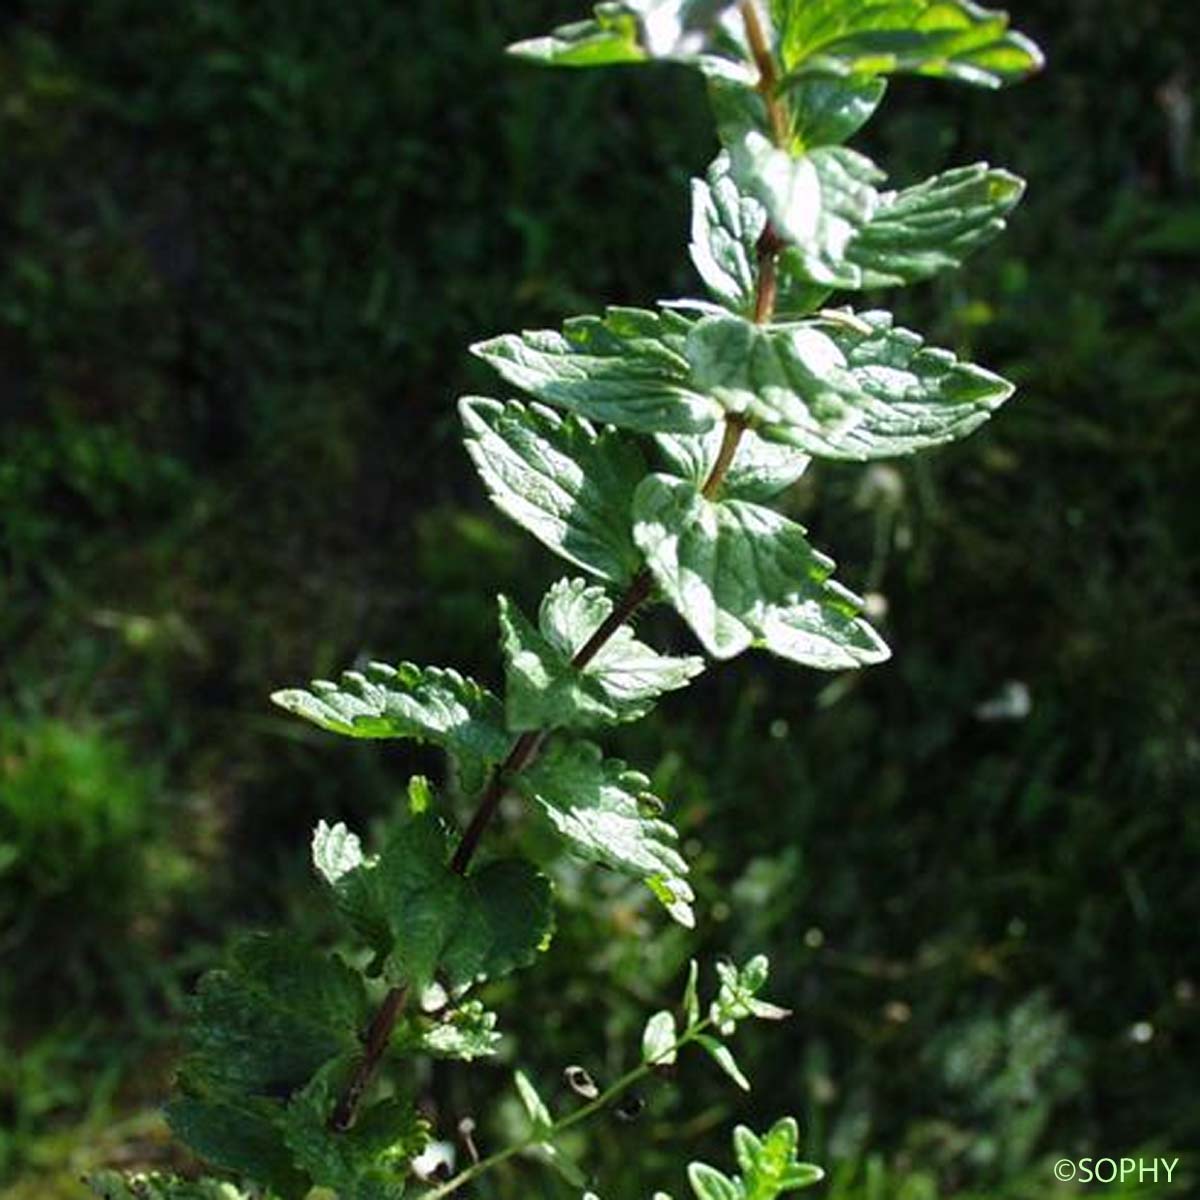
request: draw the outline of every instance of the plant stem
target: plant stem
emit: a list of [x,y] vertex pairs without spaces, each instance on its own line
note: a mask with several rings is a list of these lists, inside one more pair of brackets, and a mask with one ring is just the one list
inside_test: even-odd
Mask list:
[[363,1056],[329,1118],[329,1128],[336,1132],[345,1132],[353,1123],[358,1106],[386,1050],[396,1023],[404,1008],[407,989],[403,986],[396,986],[389,990],[368,1028]]
[[786,110],[779,103],[776,95],[778,80],[775,62],[754,0],[743,0],[739,7],[752,55],[759,74],[757,86],[766,106],[774,141],[781,148],[786,148],[788,137],[788,123]]
[[[517,738],[504,761],[493,772],[449,865],[456,874],[464,876],[485,832],[516,777],[534,761],[548,737],[549,730],[526,731]],[[352,1124],[356,1109],[379,1064],[404,1005],[405,988],[392,987],[368,1029],[364,1057],[335,1108],[329,1127],[343,1131]],[[740,6],[750,47],[760,74],[758,88],[766,105],[777,145],[787,145],[787,115],[775,96],[778,73],[754,2],[746,0]],[[653,576],[645,566],[634,577],[612,611],[573,657],[571,666],[579,671],[588,665],[622,625],[629,621],[653,593]],[[772,321],[777,297],[777,259],[783,243],[768,222],[758,241],[754,321],[761,325]],[[740,413],[726,416],[719,452],[700,491],[706,500],[715,500],[726,478],[748,423]],[[427,1200],[450,1193],[481,1171],[534,1143],[528,1142],[480,1162],[449,1183],[428,1194]],[[609,1091],[576,1113],[558,1128],[565,1128],[606,1104],[613,1094],[650,1070],[646,1066],[619,1081]]]
[[[508,1160],[537,1146],[551,1142],[569,1129],[582,1122],[609,1105],[623,1092],[653,1072],[656,1064],[642,1063],[619,1078],[600,1095],[543,1131],[534,1134],[469,1166],[449,1180],[422,1194],[420,1200],[437,1200],[458,1190],[478,1176]],[[686,1030],[673,1047],[671,1053],[675,1053],[696,1039],[712,1022],[708,1017]]]

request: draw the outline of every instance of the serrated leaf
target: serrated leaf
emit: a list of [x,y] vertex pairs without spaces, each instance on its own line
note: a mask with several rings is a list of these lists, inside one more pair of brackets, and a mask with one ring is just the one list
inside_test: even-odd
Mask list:
[[764,438],[787,443],[815,457],[862,460],[905,455],[962,438],[982,424],[1014,391],[1011,384],[983,368],[960,362],[951,352],[927,347],[917,333],[893,327],[890,313],[874,312],[859,315],[841,309],[823,314],[821,319],[781,328],[764,328],[733,316],[706,317],[696,325],[687,346],[695,377],[730,411],[748,415]]
[[327,730],[350,737],[374,739],[405,738],[437,744],[453,756],[465,791],[476,791],[482,784],[489,766],[502,760],[510,746],[500,702],[488,691],[452,669],[422,668],[406,662],[395,667],[373,662],[361,671],[346,671],[337,682],[315,680],[308,689],[285,689],[270,697],[275,704]]
[[399,1097],[391,1097],[360,1109],[350,1129],[330,1129],[330,1118],[354,1068],[355,1059],[346,1059],[328,1065],[290,1102],[282,1119],[283,1134],[296,1160],[314,1184],[335,1190],[348,1200],[400,1200],[404,1193],[409,1160],[419,1154],[429,1140],[429,1128],[412,1103]]
[[659,585],[711,654],[728,659],[752,646],[760,646],[780,656],[819,669],[845,669],[885,660],[889,652],[878,636],[859,616],[863,602],[830,579],[834,563],[810,547],[802,528],[776,512],[744,501],[714,501],[704,498],[693,484],[665,475],[651,475],[635,494],[635,536]]
[[500,597],[501,642],[506,662],[506,713],[510,729],[585,728],[636,720],[651,710],[658,696],[683,687],[704,668],[702,659],[662,656],[636,638],[630,625],[622,625],[583,669],[572,666],[574,657],[612,612],[613,604],[603,589],[579,580],[561,580],[553,586],[542,601],[536,629],[506,597]]
[[[810,458],[796,447],[782,443],[766,441],[748,429],[743,434],[735,457],[722,483],[721,494],[728,499],[763,500],[771,499],[796,482],[809,466]],[[722,429],[716,429],[704,435],[658,435],[656,441],[672,473],[701,487],[707,479],[716,460],[723,438]]]
[[449,868],[450,844],[444,827],[430,813],[413,817],[393,832],[374,866],[361,867],[369,891],[390,929],[392,940],[387,955],[387,974],[420,991],[441,974],[452,989],[464,986],[481,977],[496,978],[530,962],[548,937],[552,924],[550,882],[525,861],[503,860],[490,863],[464,878]]
[[645,775],[629,769],[622,761],[604,758],[600,749],[590,742],[557,740],[517,779],[517,787],[537,803],[575,854],[639,877],[686,874],[687,865],[674,846],[678,836],[675,830],[657,816],[662,802],[646,803],[650,781]]
[[[766,207],[747,190],[739,187],[731,174],[729,153],[722,151],[710,166],[704,180],[692,180],[692,212],[690,252],[694,265],[712,294],[729,310],[749,318],[754,312],[758,269],[756,248],[767,222]],[[818,308],[830,291],[800,278],[797,273],[784,270],[778,273],[776,314],[779,320],[806,314]]]
[[257,935],[241,940],[232,951],[228,968],[211,971],[203,977],[190,1003],[187,1036],[191,1052],[183,1064],[182,1077],[188,1086],[203,1093],[284,1095],[305,1083],[324,1062],[358,1047],[358,1033],[367,1018],[367,999],[361,977],[343,963],[291,937]]
[[1022,79],[1043,65],[1041,51],[1026,37],[1008,29],[1008,15],[962,0],[820,0],[774,4],[783,66],[788,72],[813,71],[840,74],[888,74],[900,72],[947,78],[983,87],[996,87]]
[[519,1097],[533,1128],[533,1136],[548,1132],[552,1127],[554,1122],[549,1110],[526,1074],[518,1069],[514,1074],[514,1083]]
[[732,1053],[727,1046],[716,1038],[709,1035],[699,1034],[695,1039],[707,1052],[724,1073],[741,1089],[746,1091],[750,1091],[750,1083],[739,1067]]
[[288,1200],[298,1200],[309,1190],[309,1182],[295,1164],[282,1132],[274,1122],[270,1106],[249,1101],[239,1104],[195,1099],[184,1097],[166,1106],[166,1118],[173,1133],[191,1148],[199,1158],[217,1168],[247,1176]]
[[545,65],[583,67],[636,64],[658,60],[678,62],[699,67],[703,72],[753,82],[754,74],[746,62],[743,28],[732,0],[627,0],[596,4],[593,18],[560,26],[551,35],[519,42],[509,47],[510,53]]
[[668,1011],[664,1010],[655,1013],[649,1019],[644,1029],[642,1039],[642,1059],[645,1064],[657,1066],[664,1066],[672,1064],[676,1061],[676,1045],[678,1037],[674,1016]]
[[626,585],[642,564],[629,530],[629,509],[633,490],[647,471],[637,443],[611,429],[598,431],[580,416],[562,416],[542,406],[469,397],[460,401],[460,411],[467,432],[466,445],[495,505],[554,552],[611,583]]
[[[656,895],[665,884],[683,881],[688,866],[675,847],[678,835],[672,827],[657,816],[663,805],[649,793],[650,779],[615,759],[605,759],[597,746],[585,741],[556,740],[516,781],[516,788],[535,803],[575,856],[609,866],[652,884]],[[685,915],[672,912],[676,919],[686,924]],[[677,900],[680,892],[671,889]]]
[[[846,147],[824,146],[799,155],[777,148],[761,134],[750,129],[731,145],[721,214],[732,213],[736,195],[759,203],[775,228],[790,243],[779,256],[780,318],[785,318],[822,289],[856,290],[914,283],[960,265],[968,255],[990,242],[1005,228],[1005,218],[1022,198],[1025,184],[1018,177],[981,163],[955,168],[904,190],[881,192],[875,186],[884,176],[868,158]],[[749,316],[751,301],[742,289],[753,258],[746,248],[745,233],[757,227],[752,208],[740,210],[753,219],[741,225],[744,232],[736,270],[729,268],[740,298],[730,308]],[[725,233],[722,263],[732,263],[731,233]],[[715,274],[709,265],[703,275],[711,288]],[[727,282],[721,291],[732,293],[734,284]]]
[[729,146],[731,177],[739,189],[761,202],[776,232],[792,245],[786,250],[784,267],[789,271],[797,269],[811,283],[828,287],[847,286],[842,264],[852,239],[869,223],[880,200],[875,186],[885,175],[864,155],[843,146],[821,146],[799,156],[777,147],[760,132],[749,130]]
[[644,433],[701,431],[711,427],[720,413],[708,398],[689,390],[687,364],[681,349],[691,322],[677,313],[613,307],[603,317],[585,316],[568,319],[562,331],[530,331],[517,335],[505,335],[472,345],[472,352],[492,365],[507,381],[545,402],[592,420]]
[[694,1162],[688,1166],[688,1179],[697,1200],[745,1200],[744,1191],[732,1180],[716,1169],[704,1163]]
[[335,885],[346,874],[362,864],[363,858],[360,839],[341,821],[331,826],[321,819],[314,830],[312,841],[312,860],[315,869],[328,884]]
[[1007,171],[991,168],[984,162],[948,170],[908,189],[881,193],[871,219],[850,242],[837,286],[863,289],[906,285],[926,279],[944,270],[958,268],[968,255],[989,243],[1006,228],[1006,217],[1024,196],[1025,182]]

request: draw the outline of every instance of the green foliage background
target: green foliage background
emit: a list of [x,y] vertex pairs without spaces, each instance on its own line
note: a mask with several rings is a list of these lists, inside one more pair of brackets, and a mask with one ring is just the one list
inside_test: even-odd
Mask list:
[[[333,936],[306,869],[306,839],[317,817],[367,822],[394,809],[410,770],[440,771],[435,755],[323,740],[269,709],[271,689],[367,657],[443,661],[495,682],[495,591],[532,607],[556,568],[489,508],[461,447],[453,398],[493,383],[464,347],[485,335],[693,289],[685,252],[689,181],[714,150],[699,83],[682,70],[559,75],[504,60],[502,45],[578,13],[570,0],[244,3],[42,0],[10,5],[0,20],[0,1032],[0,1175],[16,1198],[74,1195],[78,1169],[170,1162],[154,1110],[168,1083],[180,997],[237,929],[283,922]],[[1197,664],[1200,660],[1200,149],[1189,121],[1200,10],[1169,0],[1013,0],[1014,20],[1048,50],[1048,74],[999,97],[905,80],[867,143],[903,182],[948,164],[987,156],[1031,180],[1009,234],[964,272],[897,299],[902,319],[1019,381],[1020,396],[968,443],[909,464],[810,471],[788,504],[838,556],[846,583],[884,596],[895,661],[849,679],[798,674],[757,655],[739,659],[616,740],[674,802],[697,875],[702,953],[771,954],[774,998],[797,1010],[791,1023],[746,1031],[740,1053],[756,1088],[743,1107],[698,1066],[655,1088],[639,1123],[598,1125],[587,1134],[606,1197],[679,1186],[685,1156],[724,1162],[728,1123],[800,1114],[809,1158],[830,1165],[840,1200],[1049,1194],[1049,1161],[1063,1155],[1182,1152],[1200,1143]],[[600,871],[560,874],[560,933],[537,969],[493,990],[507,1049],[550,1094],[568,1062],[610,1077],[631,1061],[644,1015],[675,995],[693,940]],[[422,1091],[449,1124],[470,1112],[493,1143],[509,1117],[506,1065],[431,1070]],[[522,1168],[492,1179],[488,1196],[558,1196],[557,1183]],[[978,712],[1015,681],[1029,690],[1026,717],[982,720]],[[658,642],[691,649],[669,619]]]

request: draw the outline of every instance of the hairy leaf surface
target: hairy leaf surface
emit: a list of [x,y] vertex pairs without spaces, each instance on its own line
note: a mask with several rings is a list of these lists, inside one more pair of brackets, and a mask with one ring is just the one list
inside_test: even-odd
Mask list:
[[689,868],[675,846],[679,836],[671,825],[660,818],[664,805],[649,791],[650,779],[616,759],[605,759],[599,748],[586,741],[557,740],[515,781],[517,789],[535,802],[573,854],[586,860],[604,864],[648,883],[676,920],[689,925],[691,892],[683,878]]
[[949,170],[911,188],[880,194],[870,221],[860,229],[847,247],[846,264],[837,287],[870,288],[906,285],[926,279],[944,270],[958,268],[969,254],[991,242],[1006,226],[1005,216],[1020,202],[1026,188],[1022,180],[1008,172],[977,163]]
[[506,660],[508,725],[515,730],[550,728],[585,728],[635,720],[649,712],[658,696],[683,687],[704,668],[702,659],[663,656],[637,639],[631,626],[623,624],[582,669],[574,667],[571,660],[612,613],[613,604],[602,588],[566,578],[553,585],[542,601],[536,629],[506,597],[500,597],[501,640]]
[[284,1136],[296,1161],[316,1186],[334,1189],[342,1200],[399,1200],[404,1195],[409,1159],[420,1153],[429,1140],[428,1126],[410,1101],[394,1096],[361,1108],[349,1130],[331,1130],[329,1120],[355,1066],[355,1058],[332,1062],[289,1102],[281,1122]]
[[722,304],[741,315],[751,315],[757,271],[755,246],[769,215],[776,230],[792,242],[780,253],[778,319],[811,313],[831,290],[856,290],[912,284],[957,266],[1004,230],[1007,216],[1024,195],[1024,182],[1010,173],[979,163],[951,169],[906,190],[880,192],[875,186],[884,177],[866,157],[845,147],[820,147],[798,156],[777,148],[758,132],[748,131],[712,164],[706,182],[693,182],[692,258],[706,284]]
[[242,939],[232,950],[228,967],[205,974],[190,1004],[188,1036],[191,1051],[181,1071],[185,1082],[204,1093],[274,1095],[298,1087],[329,1059],[356,1049],[358,1034],[367,1017],[367,1001],[361,978],[337,958],[327,956],[311,946],[288,936],[256,935]]
[[691,483],[664,475],[651,475],[641,485],[635,498],[635,534],[658,584],[712,655],[727,659],[754,645],[817,669],[846,669],[884,660],[889,652],[878,636],[860,616],[862,601],[830,579],[834,563],[810,547],[802,528],[772,510],[742,500],[709,501]]
[[689,389],[686,362],[680,351],[691,322],[678,313],[609,307],[604,317],[584,316],[567,320],[562,331],[534,331],[505,335],[473,345],[472,352],[492,365],[509,383],[548,403],[595,421],[645,433],[698,431],[710,428],[720,414],[707,398]]
[[640,555],[632,541],[629,514],[633,490],[647,472],[644,460],[635,442],[608,429],[598,431],[581,417],[561,415],[538,404],[505,403],[471,396],[460,401],[460,410],[467,433],[466,445],[495,505],[555,553],[608,581],[619,585],[627,583],[640,567]]
[[394,666],[373,662],[362,670],[344,672],[337,683],[317,679],[306,689],[289,689],[273,693],[272,702],[326,730],[351,737],[373,739],[404,738],[433,743],[448,751],[456,763],[464,790],[472,791],[481,786],[488,766],[501,760],[509,747],[500,702],[487,690],[453,670],[421,668],[407,662]]
[[[729,153],[722,151],[708,169],[704,180],[692,180],[692,215],[690,253],[694,264],[712,295],[729,310],[747,317],[753,315],[758,272],[757,246],[767,222],[767,208],[748,191],[739,187],[732,174]],[[831,290],[809,282],[794,270],[779,270],[776,319],[801,316],[816,310]],[[780,265],[786,268],[786,251]]]
[[708,317],[698,323],[688,343],[694,378],[732,412],[749,415],[764,438],[792,445],[815,457],[861,460],[906,455],[967,436],[1013,393],[1012,384],[983,368],[960,362],[948,351],[926,347],[918,334],[894,327],[890,314],[876,311],[857,316],[845,309],[825,313],[819,320],[769,330],[736,317]]

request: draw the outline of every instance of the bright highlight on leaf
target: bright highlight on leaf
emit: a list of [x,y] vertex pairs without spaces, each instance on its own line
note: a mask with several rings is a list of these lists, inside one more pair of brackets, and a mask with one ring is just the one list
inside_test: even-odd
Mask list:
[[703,431],[711,427],[720,415],[710,401],[688,389],[687,364],[681,353],[690,322],[669,310],[661,313],[629,308],[609,308],[603,318],[591,316],[568,319],[561,334],[553,331],[536,331],[498,337],[472,346],[472,352],[492,365],[507,382],[526,391],[538,399],[591,420],[642,433]]
[[997,87],[1020,80],[1043,66],[1042,54],[1030,39],[1008,29],[1008,14],[986,9],[967,0],[771,0],[771,10],[777,26],[782,62],[787,72],[825,72],[835,74],[888,74],[901,72],[946,78],[985,87]]
[[581,67],[634,64],[657,60],[673,61],[697,66],[707,74],[753,82],[753,74],[746,60],[743,26],[732,10],[736,7],[732,0],[626,0],[596,4],[594,18],[561,26],[549,36],[519,42],[509,48],[510,53],[547,65]]
[[[965,258],[1004,231],[1006,216],[1022,198],[1025,184],[1013,175],[982,163],[956,168],[909,189],[881,193],[875,186],[884,176],[867,157],[844,146],[825,146],[797,156],[775,147],[759,132],[748,131],[730,147],[729,183],[740,193],[760,203],[777,231],[792,244],[782,253],[782,272],[814,287],[849,290],[911,284],[960,265]],[[710,267],[704,277],[709,284],[722,281]],[[717,294],[732,290],[722,285]]]
[[467,448],[495,505],[554,552],[578,566],[616,585],[626,585],[640,567],[640,557],[630,535],[628,515],[633,491],[647,470],[638,444],[609,429],[598,430],[582,418],[562,415],[542,406],[469,397],[458,404],[465,428]]
[[974,430],[1013,393],[1012,385],[987,370],[960,362],[950,352],[926,347],[919,335],[894,327],[889,313],[873,312],[857,315],[846,309],[824,312],[819,319],[769,330],[736,317],[707,317],[695,326],[687,344],[694,375],[728,411],[748,417],[764,438],[793,445],[809,455],[822,458],[864,460],[902,456],[962,438]]
[[406,662],[395,667],[373,662],[361,671],[346,671],[337,682],[317,680],[307,689],[288,689],[272,694],[273,703],[327,730],[350,737],[371,739],[404,738],[433,743],[448,751],[456,762],[464,788],[471,791],[481,786],[487,766],[501,760],[509,747],[500,702],[477,684],[453,670],[422,668]]
[[889,650],[861,616],[862,601],[830,579],[834,563],[811,547],[801,527],[768,508],[742,501],[714,502],[704,498],[691,483],[664,475],[652,475],[641,485],[635,498],[635,535],[661,588],[713,657],[730,658],[755,645],[804,665],[825,670],[847,669],[887,659]]
[[603,590],[577,579],[556,582],[542,601],[536,629],[505,596],[500,598],[501,643],[506,658],[508,723],[512,729],[586,728],[635,720],[649,712],[660,695],[683,687],[704,668],[702,659],[662,656],[636,638],[630,625],[622,626],[582,670],[573,666],[571,661],[612,612],[613,604]]
[[680,923],[691,925],[691,891],[686,884],[687,864],[675,847],[678,834],[660,815],[663,805],[649,791],[650,779],[617,760],[605,759],[599,748],[587,741],[554,741],[539,760],[518,778],[517,789],[534,801],[573,854],[586,860],[600,863],[647,882]]

